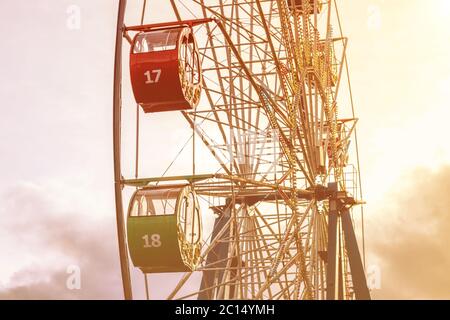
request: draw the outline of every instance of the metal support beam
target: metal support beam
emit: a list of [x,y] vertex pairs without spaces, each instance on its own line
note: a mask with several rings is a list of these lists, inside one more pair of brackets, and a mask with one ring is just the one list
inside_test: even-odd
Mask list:
[[[336,196],[331,196],[329,202],[328,229],[328,242],[327,269],[327,287],[326,296],[327,300],[336,300],[338,297],[338,231],[338,201]],[[337,192],[337,183],[329,183],[329,188],[335,195]]]
[[351,271],[352,277],[353,286],[357,301],[358,300],[369,300],[371,299],[369,290],[367,285],[365,273],[355,234],[349,211],[349,209],[344,206],[341,210],[341,216],[342,226],[344,233],[345,239],[345,243]]
[[[349,209],[346,205],[348,198],[344,193],[338,191],[338,187],[336,183],[330,183],[328,186],[330,196],[329,201],[328,232],[327,279],[327,300],[343,299],[345,294],[343,290],[345,278],[342,273],[345,268],[341,265],[344,261],[339,253],[343,253],[342,246],[344,242],[350,267],[352,281],[356,299],[361,300],[370,300],[370,294],[367,285],[365,273],[355,234],[352,221],[350,216]],[[342,228],[344,239],[340,239],[340,231]]]
[[[227,263],[226,259],[229,251],[229,241],[220,241],[229,236],[229,220],[231,217],[231,206],[228,202],[226,206],[219,208],[212,208],[217,210],[219,214],[215,221],[211,241],[212,249],[208,253],[206,261],[206,269],[209,266],[216,268],[222,268],[222,270],[204,270],[200,287],[200,291],[197,298],[199,300],[210,300],[215,298],[215,292],[217,288],[214,288],[216,281],[220,281]],[[226,227],[225,233],[221,231]]]
[[[342,235],[339,231],[338,234],[338,242],[339,244],[338,249],[339,247],[338,256],[338,279],[337,292],[338,290],[337,299],[340,300],[344,300],[345,298],[345,293],[346,289],[345,284],[345,276],[344,271],[345,273],[344,262],[344,251],[342,247],[343,242]],[[337,230],[340,230],[339,226]]]

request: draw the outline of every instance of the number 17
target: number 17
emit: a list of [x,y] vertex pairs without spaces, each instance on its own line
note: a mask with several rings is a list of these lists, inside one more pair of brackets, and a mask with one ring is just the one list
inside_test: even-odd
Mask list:
[[[151,84],[159,82],[159,81],[161,74],[161,69],[156,69],[151,71],[147,71],[143,74],[145,75],[147,79],[145,83],[146,84]],[[156,74],[156,76],[154,80],[152,80],[151,75],[152,74]]]

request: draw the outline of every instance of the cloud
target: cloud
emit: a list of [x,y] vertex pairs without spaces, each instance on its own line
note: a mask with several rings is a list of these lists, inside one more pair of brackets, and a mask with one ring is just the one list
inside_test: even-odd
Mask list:
[[[87,212],[80,204],[71,202],[78,193],[66,187],[60,191],[29,183],[19,183],[0,195],[0,261],[7,261],[7,264],[0,264],[0,300],[5,299],[119,299],[123,298],[114,214],[105,215],[93,208]],[[150,294],[152,299],[165,299],[176,285],[182,275],[178,273],[150,275]],[[145,299],[144,287],[142,272],[131,267],[135,299]],[[67,273],[70,266],[80,267],[81,277],[81,290],[69,290],[66,284],[72,273]],[[200,281],[200,275],[195,273],[180,291],[180,295],[188,294],[197,289]],[[72,192],[72,196],[62,196],[61,193]],[[86,201],[80,198],[80,202]]]
[[383,211],[371,217],[368,223],[368,251],[381,269],[381,289],[373,291],[373,297],[381,299],[450,299],[450,278],[449,274],[450,266],[449,246],[450,242],[450,166],[446,166],[434,171],[428,169],[416,169],[397,183],[397,187],[386,200],[386,204],[378,207]]
[[[7,261],[13,270],[6,278],[4,271],[0,280],[0,299],[122,299],[122,291],[114,219],[99,218],[106,216],[97,214],[94,207],[90,212],[78,212],[79,207],[55,200],[55,194],[50,194],[42,187],[22,182],[0,195],[0,229],[2,261]],[[378,265],[381,271],[381,288],[371,291],[374,299],[450,299],[450,286],[448,245],[450,241],[450,198],[447,193],[450,188],[450,165],[434,171],[427,169],[417,169],[401,179],[383,205],[378,205],[379,211],[368,218],[366,237],[370,263]],[[66,285],[69,275],[66,268],[71,265],[79,266],[81,271],[81,290],[69,290]],[[154,275],[150,283],[157,286],[164,281],[175,280],[179,275],[168,278]],[[162,290],[157,290],[159,298]]]
[[[51,195],[47,194],[43,188],[30,184],[19,184],[0,196],[0,229],[5,239],[9,244],[9,249],[6,253],[2,250],[6,256],[9,252],[16,259],[9,259],[5,256],[1,260],[14,264],[15,271],[6,279],[2,279],[3,283],[0,287],[0,299],[117,299],[122,298],[122,293],[114,219],[98,218],[94,207],[90,213],[81,213],[73,211],[70,204],[63,208],[53,200]],[[80,270],[81,289],[77,290],[71,290],[67,288],[66,283],[70,275],[67,268],[72,265],[78,266]]]

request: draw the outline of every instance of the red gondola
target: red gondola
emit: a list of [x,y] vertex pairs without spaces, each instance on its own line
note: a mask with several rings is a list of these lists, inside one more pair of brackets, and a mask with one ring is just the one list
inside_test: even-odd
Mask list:
[[175,26],[140,32],[134,37],[130,54],[130,74],[133,91],[136,101],[146,113],[192,109],[197,105],[200,99],[201,87],[201,69],[198,50],[191,27],[183,26]]

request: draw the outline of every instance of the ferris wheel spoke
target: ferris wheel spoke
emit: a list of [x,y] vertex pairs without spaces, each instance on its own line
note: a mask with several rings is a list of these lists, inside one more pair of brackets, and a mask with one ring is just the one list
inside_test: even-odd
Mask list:
[[167,296],[166,300],[172,300],[183,286],[189,279],[193,273],[194,272],[186,272],[177,284],[176,286],[171,293]]
[[[229,104],[228,103],[227,95],[224,88],[225,86],[223,82],[223,77],[221,77],[220,71],[218,68],[216,56],[217,58],[217,54],[216,51],[213,47],[212,52],[212,54],[215,59],[214,58],[216,65],[216,71],[218,78],[219,83],[220,91],[219,91],[222,96],[222,99],[225,105]],[[224,143],[236,148],[236,136],[233,130],[230,130],[230,141]],[[232,123],[232,119],[228,113],[228,122],[231,127]],[[237,172],[241,171],[240,170],[239,165],[238,167],[235,163],[234,167]],[[214,45],[212,38],[210,38],[210,41],[212,48]],[[235,97],[231,96],[230,99],[234,98]],[[240,151],[236,150],[234,151],[238,152]],[[209,28],[208,25],[207,28]],[[218,118],[217,116],[216,119]]]
[[[276,253],[277,252],[272,252],[270,251],[270,247],[267,242],[266,238],[263,233],[261,229],[261,227],[258,220],[254,218],[253,222],[256,230],[260,237],[263,244],[262,248],[264,248],[264,252],[266,253],[266,258],[270,258],[271,259]],[[269,280],[270,264],[268,263],[264,263],[264,277],[265,281],[264,282],[260,282],[260,285],[257,292],[261,291],[262,284],[266,282],[268,278]],[[274,279],[274,282],[278,284],[282,289],[284,285],[282,281],[278,279]],[[260,256],[260,260],[262,261],[266,261],[263,256],[263,252],[259,250]],[[269,295],[273,295],[272,294],[270,286],[267,289]],[[258,299],[257,293],[255,293],[255,299]]]
[[[294,241],[295,235],[298,229],[297,226],[302,224],[313,203],[314,202],[310,202],[301,218],[300,222],[294,221],[298,218],[293,215],[290,219],[285,231],[279,247],[275,255],[275,259],[271,267],[271,271],[263,287],[269,286],[272,279],[276,279],[277,276],[273,276],[272,274],[277,274],[278,264],[283,260],[286,253],[289,249],[290,244]],[[305,254],[303,248],[297,248],[296,258],[303,260],[300,262],[303,266],[305,263],[304,258]],[[294,228],[294,232],[290,232],[292,228]],[[281,269],[284,270],[285,266]],[[261,294],[261,290],[258,292]]]

